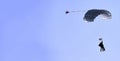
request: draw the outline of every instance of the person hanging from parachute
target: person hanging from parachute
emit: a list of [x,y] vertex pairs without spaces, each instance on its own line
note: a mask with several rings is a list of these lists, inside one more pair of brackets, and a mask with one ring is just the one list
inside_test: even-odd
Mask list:
[[70,11],[66,10],[65,13],[65,14],[77,12],[81,12],[81,10],[74,11]]
[[100,52],[106,51],[105,50],[105,49],[102,38],[99,38],[100,43],[98,45],[100,48]]
[[[103,19],[111,19],[112,18],[112,14],[108,11],[103,9],[92,9],[88,10],[85,14],[83,19],[88,22],[94,22],[95,18],[99,16],[100,15],[101,15]],[[100,43],[98,45],[100,48],[100,52],[104,52],[106,50],[104,46],[102,38],[99,38]]]
[[65,11],[65,14],[71,13],[69,11]]

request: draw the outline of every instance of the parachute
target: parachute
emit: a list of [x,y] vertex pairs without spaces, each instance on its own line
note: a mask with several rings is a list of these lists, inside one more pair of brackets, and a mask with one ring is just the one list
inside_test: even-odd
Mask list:
[[94,22],[94,20],[97,16],[101,15],[103,19],[111,19],[112,16],[110,12],[106,10],[102,9],[90,9],[92,10],[88,10],[85,14],[83,19],[88,22]]

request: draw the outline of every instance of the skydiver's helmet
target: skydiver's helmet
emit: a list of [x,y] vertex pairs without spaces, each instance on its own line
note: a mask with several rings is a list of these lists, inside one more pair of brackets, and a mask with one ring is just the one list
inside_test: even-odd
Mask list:
[[100,42],[102,39],[103,38],[99,38]]

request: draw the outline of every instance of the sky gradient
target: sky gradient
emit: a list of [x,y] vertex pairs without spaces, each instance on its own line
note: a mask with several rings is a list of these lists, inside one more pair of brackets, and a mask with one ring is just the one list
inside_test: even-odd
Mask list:
[[[119,13],[120,9],[119,7],[120,1],[118,0],[67,0],[19,0],[1,0],[0,3],[0,9],[1,7],[0,14],[0,61],[119,61],[120,59],[120,52],[119,54],[120,48],[119,49],[120,44],[119,38],[120,34],[120,28]],[[105,9],[111,12],[112,14],[112,19],[104,20],[98,17],[95,20],[95,22],[89,23],[87,23],[83,21],[83,17],[85,13],[85,12],[90,9]],[[98,44],[99,42],[98,37],[102,37],[105,45],[106,51],[104,52],[100,52],[99,49]],[[67,16],[65,13],[66,10],[73,11],[80,10],[80,12],[73,13],[69,13]]]

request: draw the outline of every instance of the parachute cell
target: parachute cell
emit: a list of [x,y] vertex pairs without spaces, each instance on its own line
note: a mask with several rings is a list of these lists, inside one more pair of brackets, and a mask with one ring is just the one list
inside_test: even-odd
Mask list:
[[109,11],[101,9],[90,9],[92,10],[88,10],[85,14],[83,19],[88,22],[94,22],[94,20],[97,16],[101,15],[103,19],[110,19],[112,15],[111,14]]

